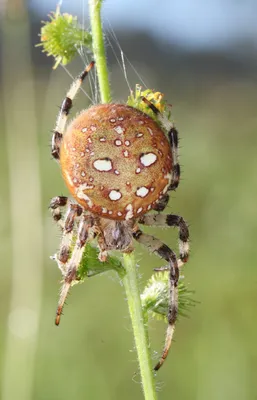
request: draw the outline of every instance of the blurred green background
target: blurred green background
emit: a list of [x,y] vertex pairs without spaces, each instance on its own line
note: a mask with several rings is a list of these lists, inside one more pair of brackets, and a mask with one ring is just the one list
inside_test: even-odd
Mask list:
[[[192,48],[155,36],[154,25],[148,30],[132,27],[114,29],[121,47],[149,87],[161,91],[173,106],[173,116],[181,137],[182,180],[178,191],[172,195],[168,211],[180,214],[190,223],[192,256],[184,270],[185,280],[199,304],[190,312],[189,318],[182,318],[177,325],[175,341],[168,359],[156,378],[160,399],[257,400],[257,323],[256,319],[257,287],[256,248],[257,209],[256,205],[257,137],[256,133],[257,67],[256,46],[251,42],[236,41],[224,47]],[[93,278],[73,289],[68,301],[60,327],[56,328],[53,323],[59,288],[60,272],[49,258],[58,248],[60,235],[48,212],[50,197],[67,193],[58,165],[51,159],[49,144],[59,106],[72,78],[60,67],[55,71],[51,70],[53,62],[33,46],[39,41],[40,20],[47,18],[39,10],[31,9],[20,0],[9,0],[1,4],[0,161],[0,262],[1,268],[0,291],[0,390],[2,400],[142,399],[133,340],[124,291],[116,275],[109,273]],[[124,76],[109,45],[109,63],[114,100],[125,101],[129,93]],[[157,257],[151,256],[142,248],[136,247],[142,287],[152,273],[152,268],[163,264]],[[150,327],[152,350],[160,353],[164,339],[165,324],[152,320]],[[176,248],[177,231],[169,230],[146,229]],[[81,91],[72,114],[89,104],[85,95]],[[83,61],[78,57],[68,69],[75,76],[83,67]],[[128,63],[128,74],[132,87],[138,82],[138,78]],[[172,11],[172,4],[165,2],[158,18]],[[119,51],[109,32],[116,56],[120,57]],[[49,4],[49,11],[55,9],[55,3]],[[88,91],[87,82],[83,88]]]

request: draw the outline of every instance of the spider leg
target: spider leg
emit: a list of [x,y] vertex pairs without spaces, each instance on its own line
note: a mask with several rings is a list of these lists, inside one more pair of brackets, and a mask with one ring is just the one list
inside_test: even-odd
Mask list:
[[168,205],[169,199],[169,195],[170,194],[166,193],[161,197],[161,199],[157,201],[157,203],[153,205],[152,210],[159,212],[163,211],[166,207]]
[[[78,204],[70,203],[65,216],[64,220],[61,219],[61,212],[57,204],[61,198],[57,197],[52,199],[50,206],[50,208],[52,204],[52,211],[55,212],[57,209],[57,213],[54,213],[54,218],[56,219],[63,232],[60,248],[59,252],[51,258],[57,262],[58,266],[62,273],[64,276],[66,272],[66,265],[69,258],[70,253],[70,249],[72,241],[74,225],[76,217],[81,215],[83,210]],[[66,197],[66,201],[68,200]]]
[[171,149],[172,153],[173,166],[172,171],[172,180],[170,185],[168,189],[169,191],[176,190],[179,184],[180,178],[180,165],[178,159],[178,132],[171,121],[164,115],[160,112],[158,108],[147,99],[144,96],[142,99],[156,115],[161,123],[165,129],[167,131]]
[[62,218],[62,215],[61,208],[66,206],[68,201],[68,198],[64,196],[58,196],[51,199],[49,207],[51,211],[53,219],[60,227],[63,231],[64,226]]
[[92,226],[92,222],[88,215],[83,215],[79,224],[78,233],[76,243],[70,259],[69,259],[61,290],[56,313],[55,324],[59,325],[62,312],[64,304],[68,294],[70,288],[73,281],[76,280],[76,276],[77,270],[81,261],[85,245],[88,239],[89,230]]
[[149,226],[170,227],[178,227],[179,231],[179,246],[180,258],[183,263],[188,262],[189,252],[189,232],[187,224],[183,218],[177,215],[170,214],[166,215],[158,214],[154,214],[152,215],[145,215],[140,218],[138,222],[141,224]]
[[165,360],[167,356],[170,349],[175,328],[176,321],[178,312],[178,289],[179,269],[176,255],[170,248],[159,240],[152,236],[144,233],[138,229],[133,235],[134,239],[148,248],[152,252],[158,255],[162,258],[169,262],[169,277],[170,291],[168,313],[167,317],[168,321],[168,326],[166,334],[165,342],[163,350],[161,357],[159,361],[153,369],[157,371],[161,367]]
[[53,157],[57,160],[59,160],[60,154],[60,150],[62,139],[69,113],[72,107],[72,102],[81,86],[83,81],[86,77],[94,65],[93,60],[76,79],[75,79],[66,95],[66,96],[62,103],[58,117],[56,123],[52,138],[52,148],[51,152]]

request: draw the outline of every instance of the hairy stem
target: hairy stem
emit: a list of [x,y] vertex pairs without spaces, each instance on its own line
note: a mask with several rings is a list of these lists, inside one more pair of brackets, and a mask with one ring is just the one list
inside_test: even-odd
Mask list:
[[92,36],[93,44],[92,42],[93,52],[96,63],[101,99],[101,103],[107,103],[111,102],[111,94],[108,76],[108,72],[105,51],[101,18],[101,12],[102,0],[89,0],[89,7],[90,17]]
[[126,274],[123,280],[127,298],[129,309],[133,330],[135,342],[138,358],[141,376],[144,395],[146,400],[156,400],[157,398],[154,382],[150,353],[150,348],[147,327],[145,318],[143,313],[139,290],[134,253],[129,254],[124,254],[124,266],[126,270]]
[[[154,382],[149,347],[148,331],[143,313],[138,285],[134,255],[133,253],[129,254],[124,254],[124,264],[126,273],[123,279],[133,329],[141,376],[144,395],[146,400],[155,400],[157,399]],[[100,94],[102,103],[107,103],[111,101],[111,97],[104,43],[101,19],[101,10],[102,0],[89,0],[89,5],[91,25],[92,34],[93,50],[97,68],[97,72],[99,83]]]

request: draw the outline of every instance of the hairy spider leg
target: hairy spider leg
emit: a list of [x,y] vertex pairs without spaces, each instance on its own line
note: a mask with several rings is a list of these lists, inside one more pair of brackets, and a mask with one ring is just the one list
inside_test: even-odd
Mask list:
[[178,132],[174,126],[174,124],[164,115],[159,111],[157,107],[144,97],[142,97],[142,99],[156,115],[158,119],[167,132],[171,148],[172,154],[173,165],[172,172],[172,181],[168,189],[169,191],[176,190],[179,184],[180,178],[180,166],[178,158]]
[[61,228],[63,233],[59,251],[57,255],[54,257],[57,262],[58,266],[61,271],[63,276],[65,275],[66,271],[66,265],[69,258],[70,253],[70,249],[72,241],[75,218],[80,216],[83,211],[82,207],[77,204],[70,203],[67,209],[64,219],[62,219],[62,214],[60,210],[59,206],[65,206],[68,202],[68,198],[60,196],[52,199],[50,203],[50,207],[52,210],[53,218],[58,224]]
[[88,239],[89,234],[89,230],[92,226],[92,218],[87,215],[82,215],[79,225],[77,238],[74,249],[72,253],[71,257],[68,262],[66,273],[64,277],[63,284],[61,289],[60,294],[58,305],[56,313],[55,324],[59,325],[62,312],[64,304],[68,294],[70,288],[73,281],[76,280],[76,274],[83,255],[85,245]]
[[153,236],[143,233],[139,228],[133,235],[134,239],[140,243],[145,246],[152,252],[158,255],[162,258],[169,262],[169,278],[170,288],[169,303],[167,319],[168,319],[168,327],[166,333],[165,342],[163,350],[161,357],[159,361],[153,369],[157,371],[161,367],[165,360],[167,356],[170,349],[175,328],[176,321],[178,312],[178,288],[179,270],[177,258],[174,252],[165,244],[158,239]]
[[75,80],[72,84],[63,101],[57,119],[55,128],[53,133],[52,140],[52,148],[51,152],[53,157],[58,161],[60,157],[60,150],[62,139],[69,113],[72,107],[72,103],[76,95],[88,73],[94,66],[94,62],[93,60]]
[[152,210],[159,212],[161,212],[165,209],[168,204],[169,200],[169,196],[170,197],[168,193],[166,193],[152,206]]
[[68,197],[62,196],[58,196],[51,199],[49,207],[51,211],[52,216],[54,220],[61,229],[63,230],[64,226],[64,223],[62,217],[63,217],[61,209],[62,208],[66,206],[68,201]]
[[179,248],[180,258],[183,263],[187,263],[189,256],[189,232],[187,224],[184,219],[180,216],[172,214],[165,215],[159,214],[154,214],[150,215],[145,215],[139,218],[138,223],[148,226],[167,227],[167,226],[172,227],[178,227],[179,231]]

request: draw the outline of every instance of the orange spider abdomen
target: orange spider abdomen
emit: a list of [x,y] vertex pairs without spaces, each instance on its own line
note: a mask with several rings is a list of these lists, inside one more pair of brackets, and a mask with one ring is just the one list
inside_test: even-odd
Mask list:
[[75,200],[86,209],[99,216],[111,219],[120,220],[135,218],[149,211],[167,190],[171,181],[172,155],[168,140],[159,125],[150,117],[137,109],[121,104],[100,104],[83,111],[69,124],[63,139],[60,155],[60,162],[63,176],[68,187]]

